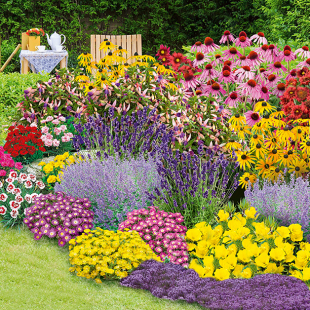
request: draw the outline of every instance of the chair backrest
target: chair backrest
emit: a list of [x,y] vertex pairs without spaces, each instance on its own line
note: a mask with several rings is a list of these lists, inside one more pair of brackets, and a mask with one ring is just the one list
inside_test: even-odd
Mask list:
[[22,46],[22,50],[28,50],[28,47],[27,47],[29,43],[29,37],[26,33],[25,31],[23,34],[22,32],[22,39],[21,37],[22,44],[21,42]]
[[[91,53],[94,61],[99,62],[102,58],[106,56],[106,53],[103,52],[103,50],[100,50],[100,43],[106,39],[107,39],[113,44],[120,46],[128,51],[127,58],[134,55],[135,51],[136,52],[140,55],[142,55],[142,41],[141,34],[137,34],[135,35],[91,35]],[[133,61],[132,60],[127,63],[132,63]]]

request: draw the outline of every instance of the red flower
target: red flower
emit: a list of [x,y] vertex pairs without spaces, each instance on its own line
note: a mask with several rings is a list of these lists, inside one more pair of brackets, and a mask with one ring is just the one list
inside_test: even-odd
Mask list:
[[173,54],[169,56],[171,62],[173,67],[179,68],[177,67],[181,66],[179,65],[184,62],[186,58],[182,53],[178,53],[174,52]]
[[39,150],[43,151],[41,152],[46,152],[46,149],[43,147],[39,147]]
[[305,112],[303,111],[301,106],[295,105],[292,109],[292,117],[295,119],[297,119],[301,117],[301,115]]
[[27,150],[23,149],[20,151],[21,156],[22,155],[25,155],[29,152]]

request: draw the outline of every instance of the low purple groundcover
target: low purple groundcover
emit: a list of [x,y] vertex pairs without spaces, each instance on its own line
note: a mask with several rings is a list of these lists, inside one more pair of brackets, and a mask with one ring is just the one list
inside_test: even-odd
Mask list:
[[222,281],[218,281],[212,278],[200,278],[196,272],[192,269],[187,269],[181,266],[170,263],[163,263],[152,260],[148,260],[144,262],[128,276],[120,280],[121,285],[137,289],[149,290],[155,297],[173,300],[182,299],[190,303],[196,302],[203,306],[212,310],[301,310],[310,310],[310,291],[306,284],[302,281],[294,277],[276,274],[265,274],[257,275],[250,279],[230,279]]

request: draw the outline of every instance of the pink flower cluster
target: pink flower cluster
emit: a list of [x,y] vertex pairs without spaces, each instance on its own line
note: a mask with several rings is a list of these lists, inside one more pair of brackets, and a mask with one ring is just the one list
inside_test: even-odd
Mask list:
[[[3,177],[7,175],[10,171],[14,171],[14,167],[15,168],[19,170],[23,168],[22,164],[19,162],[14,162],[10,154],[6,154],[4,149],[1,145],[0,148],[0,177]],[[11,168],[10,170],[8,169]]]
[[119,230],[123,231],[126,229],[137,231],[142,239],[149,245],[156,255],[160,255],[161,261],[168,257],[172,263],[181,265],[184,267],[188,267],[189,256],[187,250],[187,244],[185,241],[185,236],[187,229],[185,226],[180,225],[184,220],[183,216],[179,213],[173,213],[160,210],[155,206],[151,206],[149,210],[145,209],[135,210],[132,212],[127,213],[127,219],[119,225]]
[[[42,135],[41,139],[42,139],[45,145],[45,146],[50,147],[55,146],[53,147],[58,147],[60,144],[60,140],[65,143],[70,141],[70,140],[73,136],[74,135],[70,132],[66,132],[67,128],[64,124],[58,127],[54,127],[53,125],[58,125],[66,120],[65,117],[61,116],[56,116],[55,114],[54,119],[52,116],[48,116],[46,119],[41,121],[42,124],[46,123],[50,126],[45,126],[41,128]],[[59,136],[58,139],[54,135]],[[60,138],[60,136],[63,131],[63,134]]]

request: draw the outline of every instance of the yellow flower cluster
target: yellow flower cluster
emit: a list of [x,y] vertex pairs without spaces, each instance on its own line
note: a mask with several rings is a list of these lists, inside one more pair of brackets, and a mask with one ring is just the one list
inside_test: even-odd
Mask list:
[[276,228],[267,226],[265,222],[256,222],[257,217],[255,208],[252,207],[240,213],[229,213],[221,209],[218,214],[218,224],[214,229],[205,222],[197,223],[194,228],[187,231],[186,236],[189,254],[191,258],[189,268],[193,269],[203,278],[208,277],[212,277],[218,280],[224,280],[230,278],[250,278],[256,274],[269,273],[278,273],[290,275],[298,278],[304,281],[310,280],[310,270],[309,266],[310,256],[310,244],[302,242],[303,238],[303,233],[299,224],[293,224],[288,227],[281,226]]
[[[239,181],[243,188],[256,181],[257,177],[267,178],[271,181],[276,181],[284,176],[284,169],[287,168],[287,173],[291,173],[295,172],[296,177],[301,176],[310,171],[310,129],[308,120],[300,119],[287,123],[281,120],[283,116],[283,111],[272,112],[276,109],[264,100],[255,104],[254,112],[258,113],[262,118],[252,127],[246,124],[246,118],[238,114],[234,115],[229,121],[231,130],[235,133],[240,141],[238,142],[232,139],[227,143],[226,148],[232,151],[234,150],[241,168],[246,172],[240,177]],[[309,126],[302,126],[307,123]]]
[[83,234],[69,241],[70,259],[70,263],[74,266],[69,269],[70,272],[76,272],[77,276],[95,279],[96,283],[102,283],[102,279],[120,279],[126,276],[141,264],[145,260],[153,259],[161,262],[161,260],[152,250],[149,245],[144,242],[136,231],[126,232],[119,231],[115,232],[98,228],[92,230],[86,229]]

